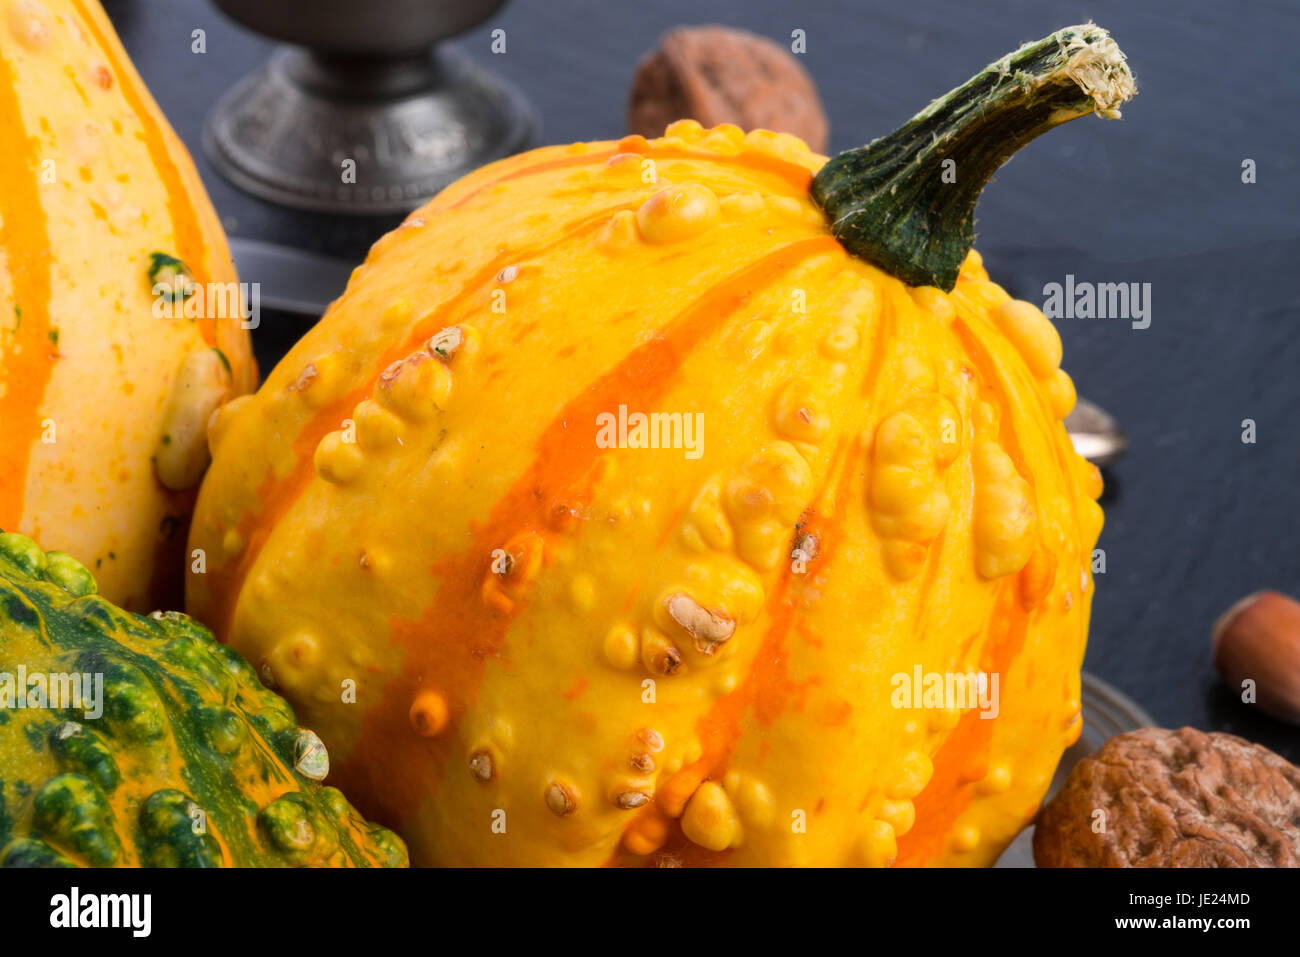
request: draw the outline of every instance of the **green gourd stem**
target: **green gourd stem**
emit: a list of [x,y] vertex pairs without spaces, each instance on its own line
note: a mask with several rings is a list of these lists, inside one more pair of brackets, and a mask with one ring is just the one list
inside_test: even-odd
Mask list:
[[1123,53],[1105,30],[1091,23],[1063,29],[1010,53],[929,106],[895,132],[830,159],[813,179],[812,196],[828,217],[833,234],[848,251],[914,286],[934,286],[950,291],[974,239],[974,212],[981,192],[995,171],[1026,143],[1055,126],[1092,113],[1107,118],[1119,118],[1119,106],[1137,92]]

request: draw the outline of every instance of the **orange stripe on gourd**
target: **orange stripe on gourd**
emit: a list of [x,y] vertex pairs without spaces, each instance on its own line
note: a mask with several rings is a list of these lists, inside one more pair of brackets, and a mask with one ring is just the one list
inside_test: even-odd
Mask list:
[[[701,758],[672,775],[656,792],[653,800],[624,830],[622,847],[633,854],[644,855],[657,850],[671,839],[672,850],[687,864],[702,864],[699,855],[708,854],[712,863],[729,852],[708,852],[686,840],[675,823],[681,816],[687,802],[706,779],[721,779],[743,734],[742,721],[751,712],[762,726],[768,727],[785,711],[790,699],[802,686],[789,675],[786,641],[797,624],[808,580],[794,575],[787,563],[767,602],[768,627],[740,687],[718,698],[696,725],[703,752]],[[836,450],[827,471],[827,480],[804,511],[806,527],[815,530],[820,544],[815,562],[824,576],[841,541],[841,525],[849,499],[848,489],[863,453],[861,441],[854,439],[846,454],[843,440]],[[609,863],[621,860],[617,850]]]
[[[984,720],[977,709],[966,710],[933,758],[933,773],[927,785],[913,801],[915,808],[915,826],[898,839],[898,855],[893,866],[916,866],[940,855],[956,820],[972,801],[976,782],[971,780],[967,769],[987,759],[993,749],[993,740],[998,720]],[[979,669],[987,674],[1004,675],[1019,653],[1026,636],[1030,614],[1022,608],[1017,598],[1017,578],[1010,576],[997,581],[998,596],[987,629],[987,638],[981,655]],[[1004,698],[999,703],[1002,710],[1009,713],[1016,705]]]
[[28,469],[33,444],[39,440],[41,429],[41,403],[57,359],[57,347],[50,342],[51,259],[45,214],[40,195],[36,138],[28,136],[24,127],[13,67],[0,55],[0,181],[0,248],[6,254],[17,315],[0,317],[0,321],[17,323],[12,345],[0,367],[0,529],[14,530],[22,517]]

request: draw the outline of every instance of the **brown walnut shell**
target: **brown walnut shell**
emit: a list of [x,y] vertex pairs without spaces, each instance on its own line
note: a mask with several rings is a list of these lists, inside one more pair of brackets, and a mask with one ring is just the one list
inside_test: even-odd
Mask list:
[[826,152],[829,126],[813,81],[791,53],[771,40],[743,31],[717,26],[672,29],[664,35],[658,48],[645,55],[637,66],[628,107],[629,131],[649,137],[661,136],[667,124],[679,119],[695,119],[707,128],[729,122],[747,131],[760,128],[797,135],[815,152]]
[[[1148,728],[1114,736],[1095,754],[1076,764],[1061,792],[1039,812],[1033,843],[1035,860],[1039,867],[1300,867],[1300,770],[1272,751],[1229,734]],[[1098,819],[1105,827],[1099,832],[1093,829]]]

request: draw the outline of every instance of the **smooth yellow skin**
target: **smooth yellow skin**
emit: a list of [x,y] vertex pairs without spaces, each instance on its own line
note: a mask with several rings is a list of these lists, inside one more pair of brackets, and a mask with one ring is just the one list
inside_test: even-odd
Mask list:
[[206,339],[197,319],[155,317],[148,256],[156,251],[187,258],[197,280],[224,283],[237,281],[224,235],[190,158],[136,74],[102,10],[94,0],[0,0],[0,126],[5,152],[0,199],[0,420],[0,472],[0,527],[34,537],[46,548],[67,551],[94,571],[106,597],[139,612],[179,598],[182,548],[193,491],[170,491],[159,482],[153,461],[172,410],[195,399],[170,401],[182,364],[193,351],[219,348],[231,367],[221,392],[248,392],[257,382],[247,334],[236,317],[216,320]]
[[[662,138],[548,148],[499,162],[455,184],[376,245],[342,297],[249,398],[230,404],[213,425],[214,462],[200,494],[190,543],[208,554],[208,572],[188,577],[189,608],[257,665],[331,748],[333,781],[406,839],[417,865],[597,865],[608,862],[767,865],[989,864],[1035,812],[1062,751],[1079,733],[1079,674],[1091,600],[1090,553],[1101,526],[1099,475],[1074,453],[1059,421],[1074,400],[1050,322],[991,283],[973,252],[953,293],[911,288],[843,252],[792,170],[815,171],[825,161],[790,136],[678,122]],[[893,677],[921,672],[997,671],[1000,714],[892,706]],[[703,414],[702,449],[593,448],[599,414],[619,408]],[[464,333],[449,361],[407,362],[381,383],[377,373],[446,326]],[[554,502],[575,503],[570,521],[540,522]],[[729,636],[705,654],[691,633]]]

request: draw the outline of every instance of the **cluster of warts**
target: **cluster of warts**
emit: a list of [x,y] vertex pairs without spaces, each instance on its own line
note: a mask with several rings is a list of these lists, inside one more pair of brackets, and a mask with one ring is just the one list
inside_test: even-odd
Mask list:
[[[347,484],[362,474],[365,452],[401,444],[408,423],[418,423],[445,409],[452,387],[450,368],[465,345],[469,333],[466,327],[457,325],[441,330],[430,338],[421,349],[391,364],[379,375],[374,395],[358,403],[352,417],[354,435],[342,428],[328,433],[317,446],[314,461],[317,474],[324,480],[337,485]],[[290,388],[309,402],[318,403],[328,400],[331,387],[337,387],[337,354],[331,354],[307,364]]]

